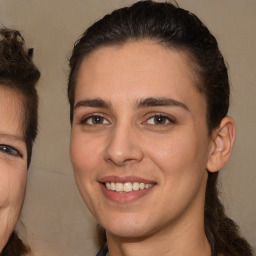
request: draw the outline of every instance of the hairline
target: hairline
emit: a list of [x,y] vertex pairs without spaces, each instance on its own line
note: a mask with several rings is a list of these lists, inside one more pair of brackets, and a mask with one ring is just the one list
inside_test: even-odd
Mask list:
[[[72,110],[74,113],[75,93],[78,76],[83,62],[84,60],[98,50],[107,47],[121,47],[127,44],[136,42],[140,43],[145,42],[152,42],[167,49],[173,50],[183,55],[188,64],[190,62],[194,65],[191,65],[191,71],[193,75],[194,79],[194,86],[198,93],[202,94],[205,98],[207,109],[206,116],[207,126],[210,135],[213,128],[209,126],[209,116],[208,101],[206,93],[204,89],[203,82],[203,77],[201,73],[200,75],[202,69],[191,49],[187,46],[183,44],[172,43],[168,43],[156,38],[148,36],[149,37],[138,37],[140,38],[131,37],[119,42],[115,41],[104,42],[98,45],[97,45],[82,56],[81,56],[76,64],[72,77],[74,78],[71,84],[72,94]],[[71,124],[72,126],[73,114],[72,112],[72,117]]]
[[0,79],[0,88],[4,88],[4,90],[8,91],[13,98],[17,99],[16,105],[17,103],[20,108],[19,110],[20,118],[20,123],[19,128],[22,129],[23,139],[26,143],[27,145],[26,130],[28,129],[26,121],[26,116],[27,112],[26,107],[26,97],[17,86],[13,86],[14,83],[13,82],[9,80],[8,82],[6,81],[3,83]]

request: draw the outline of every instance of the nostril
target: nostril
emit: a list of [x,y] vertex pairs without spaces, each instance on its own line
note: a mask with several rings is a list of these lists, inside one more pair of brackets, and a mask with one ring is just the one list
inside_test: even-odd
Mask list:
[[141,161],[143,159],[140,157],[136,157],[130,158],[132,157],[118,156],[120,157],[114,156],[116,157],[110,157],[106,159],[106,161],[117,166],[123,166],[129,164],[134,164]]
[[140,140],[134,138],[136,138],[136,137],[134,133],[136,132],[132,127],[128,125],[126,126],[120,122],[119,126],[116,127],[112,134],[113,135],[109,137],[109,141],[106,147],[105,154],[105,160],[109,162],[118,166],[127,165],[125,164],[135,163],[139,161],[143,158],[143,152],[140,144],[136,143]]

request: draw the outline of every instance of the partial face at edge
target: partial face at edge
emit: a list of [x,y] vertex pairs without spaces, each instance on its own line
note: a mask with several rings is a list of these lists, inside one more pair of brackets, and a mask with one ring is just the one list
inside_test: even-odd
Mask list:
[[[74,116],[72,130],[70,154],[78,187],[83,198],[91,212],[103,227],[110,233],[120,236],[136,237],[148,235],[175,225],[181,219],[187,218],[197,224],[202,220],[205,188],[207,179],[207,173],[206,168],[210,146],[206,120],[206,104],[204,96],[197,91],[195,84],[195,78],[187,57],[178,51],[167,49],[152,42],[126,43],[123,47],[103,47],[90,54],[83,62],[80,68],[76,86]],[[120,192],[111,191],[115,189]],[[126,190],[131,192],[121,192]]]
[[22,102],[16,92],[14,92],[4,86],[0,86],[0,221],[1,225],[0,236],[0,252],[1,252],[14,228],[18,220],[23,203],[25,194],[27,171],[27,152],[24,137],[23,124],[24,120],[21,106]]

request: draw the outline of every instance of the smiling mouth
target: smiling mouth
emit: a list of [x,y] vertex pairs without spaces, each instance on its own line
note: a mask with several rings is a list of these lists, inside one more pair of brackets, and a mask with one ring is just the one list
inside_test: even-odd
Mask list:
[[151,188],[154,185],[152,184],[143,183],[135,182],[127,182],[123,183],[117,182],[107,182],[106,181],[105,186],[108,190],[119,192],[124,192],[128,193],[134,191],[143,190]]

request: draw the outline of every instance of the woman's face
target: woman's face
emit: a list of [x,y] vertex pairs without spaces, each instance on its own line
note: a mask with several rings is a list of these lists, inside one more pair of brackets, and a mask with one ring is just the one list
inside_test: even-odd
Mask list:
[[207,178],[206,167],[211,143],[208,133],[206,122],[206,104],[205,97],[196,90],[196,78],[187,57],[179,51],[169,49],[149,41],[141,42],[127,43],[123,46],[115,46],[103,47],[95,51],[85,58],[81,65],[76,84],[74,115],[72,130],[70,154],[78,187],[85,202],[92,213],[99,222],[109,233],[123,237],[139,237],[149,235],[159,231],[177,227],[181,230],[192,225],[199,225],[203,220],[204,197]]
[[23,134],[23,114],[21,108],[21,101],[18,95],[14,92],[2,85],[0,88],[0,226],[1,224],[0,233],[0,252],[5,245],[17,222],[23,203],[25,193],[27,170],[27,152]]

